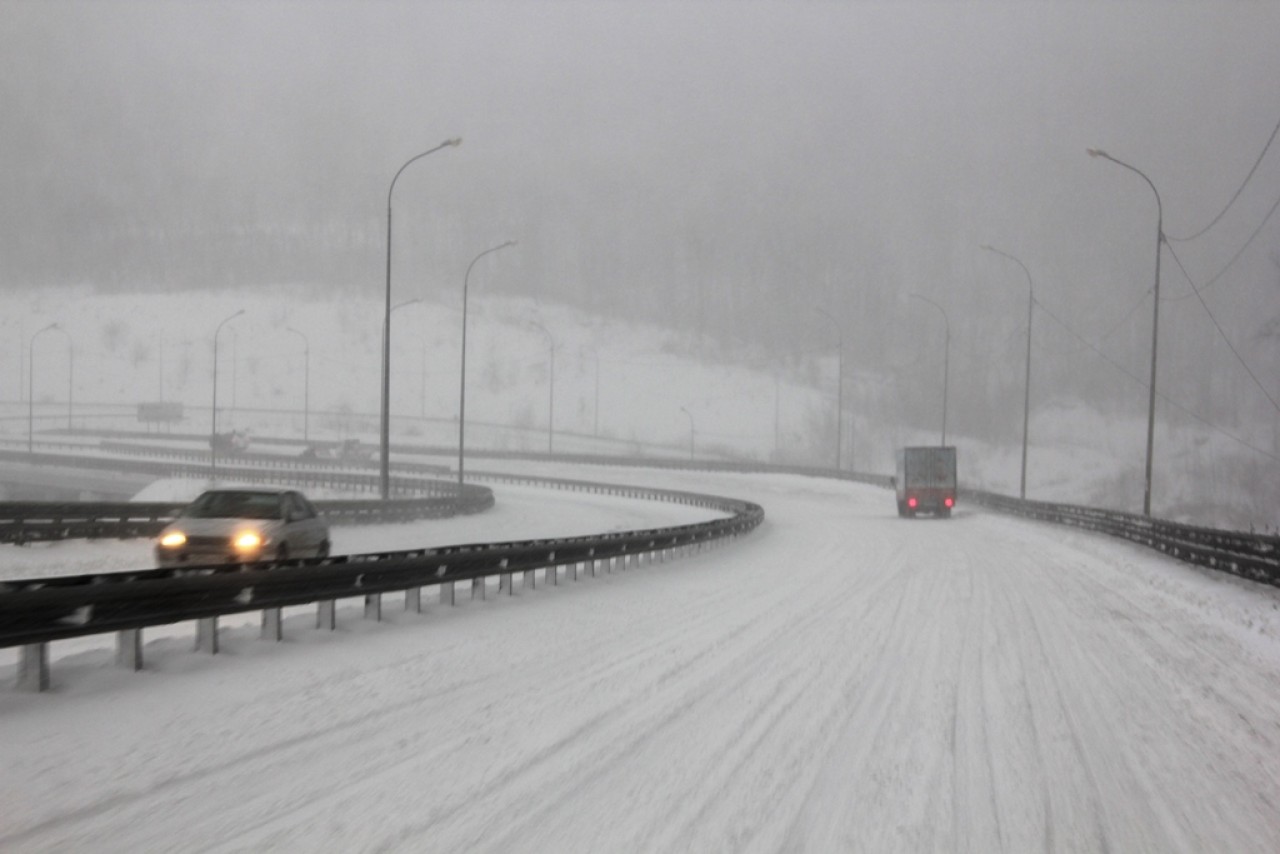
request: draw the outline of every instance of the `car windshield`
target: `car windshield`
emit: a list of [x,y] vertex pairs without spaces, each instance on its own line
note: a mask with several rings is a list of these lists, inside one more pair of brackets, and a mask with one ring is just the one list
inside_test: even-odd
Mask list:
[[277,494],[247,491],[205,492],[183,511],[184,516],[198,518],[237,518],[275,519],[283,517],[281,496]]

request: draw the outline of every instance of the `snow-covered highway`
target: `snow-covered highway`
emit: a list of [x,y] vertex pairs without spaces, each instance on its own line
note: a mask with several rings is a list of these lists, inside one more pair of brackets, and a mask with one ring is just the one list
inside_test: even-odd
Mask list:
[[[8,851],[1039,851],[1275,851],[1280,842],[1280,591],[1201,571],[1098,536],[967,510],[948,521],[900,520],[883,489],[797,477],[587,470],[582,477],[693,489],[757,501],[769,514],[758,532],[730,546],[676,562],[405,616],[391,603],[385,623],[362,622],[353,602],[335,635],[312,630],[310,611],[288,621],[284,645],[257,641],[252,627],[230,630],[218,657],[195,656],[186,639],[154,640],[141,675],[105,667],[106,649],[54,662],[63,687],[47,696],[0,692],[0,849]],[[556,495],[585,514],[592,497]]]

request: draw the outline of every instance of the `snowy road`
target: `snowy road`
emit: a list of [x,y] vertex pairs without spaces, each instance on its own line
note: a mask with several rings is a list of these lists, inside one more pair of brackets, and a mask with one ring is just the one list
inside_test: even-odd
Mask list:
[[621,472],[583,476],[693,488],[758,501],[769,513],[763,528],[737,544],[686,560],[416,615],[367,624],[350,608],[337,635],[310,630],[309,613],[292,618],[281,646],[257,642],[249,628],[228,633],[222,656],[201,658],[176,638],[148,645],[149,671],[136,675],[103,667],[106,651],[54,665],[68,686],[51,696],[0,691],[0,850],[425,851],[1276,851],[1280,837],[1280,592],[1199,571],[1103,538],[969,510],[948,521],[899,520],[881,489],[790,477]]

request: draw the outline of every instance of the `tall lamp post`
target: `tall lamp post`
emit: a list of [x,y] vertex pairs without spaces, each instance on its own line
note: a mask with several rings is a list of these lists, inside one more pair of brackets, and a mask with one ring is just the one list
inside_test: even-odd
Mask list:
[[594,388],[593,411],[593,436],[598,438],[599,434],[599,412],[600,390],[600,360],[598,350],[594,354]]
[[287,327],[286,331],[297,335],[302,338],[304,345],[304,442],[309,442],[309,341],[306,335],[300,331],[292,327]]
[[391,308],[392,315],[397,310],[407,306],[424,302],[423,298],[413,298],[411,299],[402,301],[393,305]]
[[547,337],[549,350],[549,393],[548,454],[553,454],[554,420],[555,352],[555,341],[550,332],[541,324],[536,321],[528,321],[531,326],[538,329]]
[[59,332],[66,338],[68,350],[68,381],[67,426],[68,431],[72,429],[73,409],[74,347],[72,338],[67,330],[59,325],[55,324],[52,330]]
[[1017,258],[990,245],[983,244],[981,248],[1013,261],[1021,267],[1027,279],[1029,290],[1025,369],[1024,374],[1024,413],[1021,458],[1020,498],[1026,500],[1026,480],[1028,449],[1029,411],[1029,396],[1031,369],[1032,322],[1034,299],[1034,288],[1031,275],[1027,267]]
[[946,430],[948,399],[949,371],[949,349],[950,341],[949,320],[944,309],[934,301],[920,295],[912,293],[910,297],[925,302],[937,309],[941,314],[944,320],[945,334],[944,363],[944,380],[942,414],[941,446],[946,446]]
[[211,436],[210,440],[211,452],[211,480],[216,474],[217,448],[217,418],[218,412],[217,405],[218,383],[217,379],[218,369],[218,337],[224,325],[233,319],[244,314],[245,310],[241,309],[220,322],[216,328],[213,343],[213,382],[211,410]]
[[464,285],[462,305],[462,325],[461,346],[458,461],[458,493],[460,498],[463,485],[464,471],[465,425],[465,397],[467,311],[470,274],[476,263],[482,258],[505,248],[516,245],[516,241],[508,241],[483,251],[470,262],[464,275]]
[[844,348],[842,327],[829,313],[822,309],[814,307],[814,311],[829,320],[835,329],[837,337],[838,355],[837,400],[836,471],[842,470],[843,416],[843,388]]
[[406,161],[395,174],[390,184],[387,199],[387,236],[385,302],[383,333],[380,430],[380,492],[382,500],[388,500],[390,491],[389,468],[390,384],[390,342],[391,320],[392,216],[392,195],[397,180],[407,167],[414,162],[445,147],[455,147],[461,143],[460,137],[447,140],[433,148],[419,154]]
[[694,458],[696,432],[693,417],[685,407],[681,406],[680,411],[684,413],[689,420],[690,432],[689,458],[692,462]]
[[1143,513],[1147,516],[1151,516],[1152,474],[1155,402],[1156,398],[1158,326],[1159,320],[1160,290],[1161,246],[1164,240],[1162,225],[1162,202],[1158,191],[1150,178],[1137,168],[1111,156],[1104,151],[1090,148],[1086,152],[1092,157],[1101,157],[1135,173],[1147,183],[1155,196],[1157,207],[1156,242],[1153,302],[1153,324],[1152,329],[1148,419],[1143,506]]
[[33,334],[29,340],[28,361],[28,416],[28,453],[33,453],[33,433],[34,411],[33,403],[34,399],[33,390],[34,362],[34,344],[37,337],[44,332],[60,328],[57,323],[50,323]]

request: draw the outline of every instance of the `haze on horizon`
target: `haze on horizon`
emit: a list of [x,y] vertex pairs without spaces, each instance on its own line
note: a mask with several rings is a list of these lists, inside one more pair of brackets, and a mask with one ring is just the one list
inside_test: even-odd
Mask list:
[[[989,243],[1027,264],[1038,300],[1035,397],[1076,397],[1130,415],[1145,412],[1145,392],[1116,366],[1145,378],[1149,358],[1154,224],[1153,196],[1138,177],[1084,153],[1095,146],[1143,170],[1161,191],[1166,235],[1191,236],[1215,218],[1250,171],[1279,120],[1280,4],[1221,2],[676,2],[190,3],[0,1],[0,151],[0,282],[10,294],[72,283],[112,291],[298,287],[318,293],[382,292],[388,182],[406,159],[453,136],[465,141],[407,169],[394,191],[396,297],[454,300],[464,267],[480,249],[519,239],[492,290],[572,304],[593,312],[651,320],[688,334],[745,342],[778,361],[810,357],[833,337],[815,307],[839,319],[853,369],[934,371],[940,323],[911,293],[936,301],[949,315],[957,425],[1013,432],[1020,403],[1027,288],[1021,269],[979,247]],[[1260,234],[1203,296],[1226,335],[1275,399],[1280,393],[1280,217],[1268,216],[1280,194],[1280,144],[1270,151],[1226,216],[1202,237],[1172,245],[1198,285],[1211,280],[1265,221]],[[1253,445],[1271,465],[1280,453],[1280,420],[1273,405],[1239,366],[1168,253],[1163,256],[1160,392]],[[1090,352],[1081,339],[1100,346],[1114,365]]]

